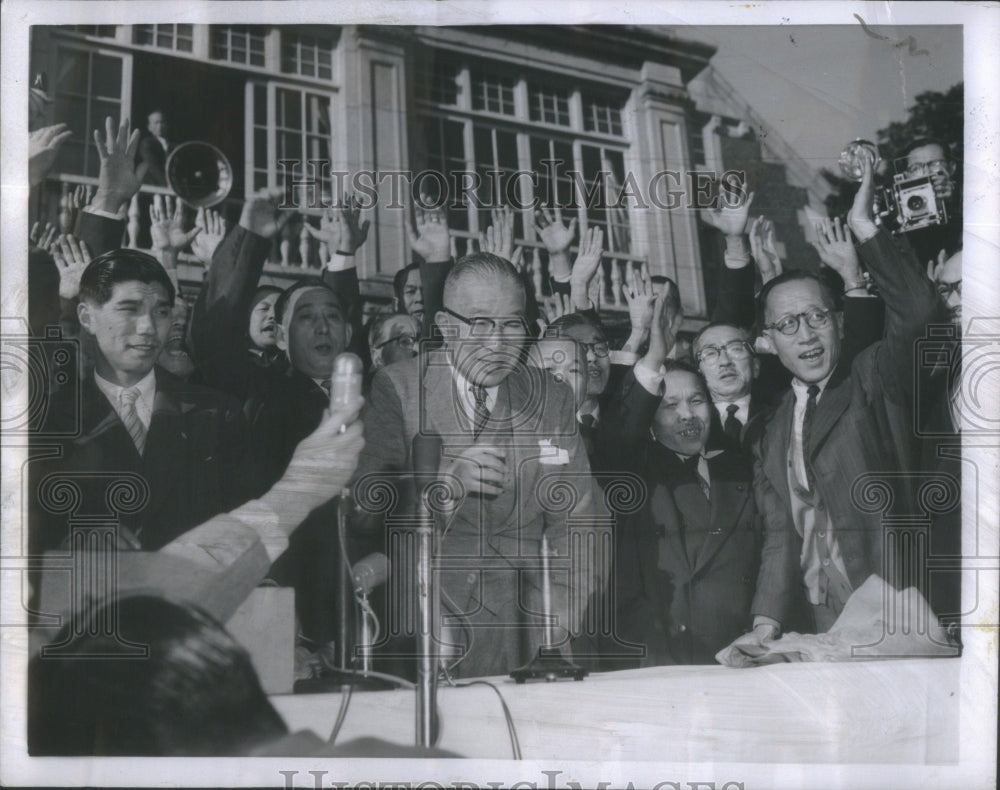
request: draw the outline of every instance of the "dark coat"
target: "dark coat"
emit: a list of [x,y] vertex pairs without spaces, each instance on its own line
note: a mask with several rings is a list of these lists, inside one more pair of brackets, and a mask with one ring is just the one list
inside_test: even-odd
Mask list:
[[[58,457],[45,458],[33,466],[31,542],[40,550],[58,548],[69,536],[70,517],[93,515],[119,516],[120,523],[138,537],[143,550],[156,550],[187,530],[250,499],[246,483],[246,425],[237,402],[209,388],[188,384],[157,366],[155,400],[144,452],[141,457],[124,425],[91,376],[82,384],[78,401],[72,387],[55,394],[50,405],[47,430],[70,437],[59,442]],[[52,496],[51,483],[64,478],[79,494],[79,500],[68,514]],[[133,494],[145,503],[138,506],[127,500]],[[45,477],[56,475],[46,486]]]
[[[883,554],[884,533],[882,508],[866,507],[863,475],[882,476],[870,485],[889,485],[888,497],[898,497],[893,507],[905,509],[912,496],[906,476],[896,473],[909,467],[913,452],[914,343],[939,313],[940,303],[933,285],[912,263],[904,261],[887,233],[882,231],[859,247],[860,254],[883,296],[887,313],[885,338],[861,351],[851,363],[842,357],[818,403],[807,451],[815,473],[820,507],[826,510],[838,542],[850,584],[856,589],[874,572],[893,584],[890,561]],[[766,530],[753,613],[771,617],[787,627],[803,597],[800,561],[803,541],[793,522],[788,481],[788,461],[795,395],[790,389],[769,417],[761,435],[753,445],[756,502],[764,517]]]
[[622,409],[621,436],[631,449],[632,468],[641,474],[647,487],[646,503],[636,514],[620,517],[616,548],[615,584],[618,637],[647,648],[641,665],[714,663],[714,654],[750,628],[750,606],[756,581],[763,527],[753,501],[750,458],[731,446],[709,451],[710,496],[706,499],[694,477],[675,453],[648,436],[649,427],[660,398],[647,392],[631,375],[626,379]]

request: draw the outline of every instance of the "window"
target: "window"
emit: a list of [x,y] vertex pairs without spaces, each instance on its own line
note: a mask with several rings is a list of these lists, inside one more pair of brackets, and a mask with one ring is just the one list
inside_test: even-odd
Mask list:
[[134,42],[140,45],[145,45],[185,52],[193,52],[193,24],[140,24],[135,27]]
[[426,53],[426,57],[420,57],[416,64],[414,84],[416,97],[440,105],[457,105],[460,91],[459,79],[461,68],[460,64],[445,58],[437,57],[432,53]]
[[529,104],[530,120],[570,127],[569,90],[542,86],[529,85]]
[[116,38],[116,25],[71,25],[64,28],[71,31],[86,35],[95,36],[106,38]]
[[583,95],[583,115],[584,127],[585,131],[619,136],[623,135],[622,112],[625,100],[587,94]]
[[[248,160],[248,182],[254,191],[281,186],[280,179],[284,172],[278,162],[282,160],[298,160],[300,164],[296,171],[297,178],[308,177],[313,175],[307,164],[308,159],[330,162],[331,116],[332,96],[270,82],[266,83],[247,83],[248,96],[253,122],[248,132],[253,136],[247,147],[254,153]],[[332,199],[330,171],[329,167],[316,173],[321,181],[321,194],[324,200]]]
[[281,31],[281,71],[286,73],[332,80],[332,69],[334,42],[331,38],[314,36],[294,31]]
[[472,109],[508,115],[514,115],[515,110],[514,93],[514,79],[482,72],[477,70],[472,73]]
[[[418,54],[415,96],[420,100],[419,122],[414,139],[414,160],[429,170],[443,174],[450,191],[449,224],[459,242],[484,230],[491,222],[489,207],[515,200],[553,208],[558,206],[565,222],[575,217],[581,226],[600,227],[605,231],[605,248],[626,258],[633,253],[628,205],[619,205],[618,196],[624,183],[627,146],[622,116],[628,94],[621,89],[574,83],[571,79],[530,71],[515,75],[489,63],[429,49]],[[529,216],[515,212],[515,235],[536,247],[528,254],[538,255],[543,269],[547,265],[544,250],[539,252]],[[470,171],[476,176],[475,202],[463,196],[463,205],[454,206],[456,194],[463,192],[455,174]],[[533,178],[518,176],[516,183],[510,180],[517,172],[530,172]]]
[[214,60],[221,60],[255,66],[265,67],[265,43],[267,28],[259,26],[236,26],[214,25],[211,28],[211,39],[210,57]]
[[123,83],[126,72],[123,66],[126,56],[122,56],[63,46],[58,46],[55,58],[55,76],[52,87],[53,97],[53,121],[66,123],[74,135],[63,144],[57,161],[56,172],[97,177],[99,170],[99,159],[93,143],[93,129],[104,129],[104,119],[109,116],[117,123],[125,110],[122,97],[128,93]]

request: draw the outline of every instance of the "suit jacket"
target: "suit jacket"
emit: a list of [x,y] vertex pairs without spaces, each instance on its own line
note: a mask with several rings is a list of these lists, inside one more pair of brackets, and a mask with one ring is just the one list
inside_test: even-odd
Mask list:
[[144,134],[139,143],[137,153],[137,164],[146,163],[148,168],[144,176],[144,183],[159,186],[167,186],[166,173],[166,162],[168,155],[157,138],[150,134]]
[[[248,500],[251,492],[246,488],[246,425],[238,405],[233,400],[206,388],[188,384],[157,366],[155,400],[144,453],[141,457],[124,425],[91,376],[82,384],[79,400],[56,392],[50,407],[49,428],[73,437],[60,442],[57,455],[43,459],[36,465],[31,497],[33,507],[31,532],[37,551],[61,547],[69,535],[70,516],[44,482],[49,474],[68,480],[79,496],[72,510],[77,516],[94,515],[118,516],[119,522],[137,536],[144,550],[156,550],[187,530]],[[138,497],[140,507],[129,500],[129,496]]]
[[615,573],[618,637],[647,647],[642,665],[714,663],[714,655],[751,626],[750,607],[757,576],[763,528],[752,495],[750,458],[737,448],[727,447],[709,457],[710,493],[707,502],[696,480],[675,453],[649,437],[648,429],[660,399],[627,377],[619,430],[634,469],[642,475],[647,485],[646,503],[636,514],[622,517],[618,529]]
[[[912,495],[905,480],[892,473],[906,469],[912,452],[914,343],[939,312],[939,301],[933,285],[912,263],[904,262],[887,233],[881,231],[858,249],[883,296],[887,312],[885,338],[861,351],[850,365],[842,358],[818,402],[807,452],[815,472],[817,493],[837,538],[850,584],[857,589],[871,573],[877,573],[893,584],[889,560],[883,556],[882,510],[860,506],[867,496],[853,485],[864,473],[888,473],[882,482],[893,488],[887,495],[906,503]],[[757,504],[764,516],[766,530],[753,613],[772,617],[787,627],[802,599],[801,538],[793,523],[788,478],[788,460],[795,396],[790,390],[769,417],[761,435],[754,444],[754,481]]]
[[[856,355],[883,337],[885,308],[882,298],[869,296],[859,297],[844,296],[843,305],[844,336],[841,347],[841,358],[848,366]],[[755,266],[749,265],[739,269],[724,268],[720,271],[717,303],[712,315],[712,321],[726,322],[752,330],[756,322],[756,302],[754,294]],[[790,379],[789,374],[774,355],[761,355],[759,359],[761,367],[760,372],[752,387],[751,394],[750,417],[742,430],[742,448],[748,452],[760,429],[760,419],[774,408],[788,390]]]
[[[533,658],[542,642],[542,580],[539,561],[541,538],[546,535],[550,547],[552,611],[558,614],[557,636],[570,626],[569,525],[574,519],[588,528],[593,506],[588,460],[575,424],[572,391],[542,371],[521,365],[499,385],[497,400],[479,443],[492,442],[507,449],[505,488],[497,497],[464,496],[439,526],[442,597],[446,626],[468,651],[456,670],[462,677],[506,673]],[[368,529],[381,531],[390,547],[393,521],[408,514],[405,476],[411,469],[411,444],[418,433],[442,436],[444,456],[455,456],[473,444],[471,428],[457,405],[453,372],[445,350],[439,349],[387,366],[376,374],[363,416],[366,442],[356,475],[355,496],[357,510],[369,511],[364,520]],[[588,595],[603,582],[603,568],[577,568],[584,581],[573,588],[576,618],[580,617]],[[394,509],[385,514],[386,501],[376,502],[379,479],[396,490]],[[411,588],[399,590],[404,600],[413,601]],[[389,555],[395,571],[406,565]]]

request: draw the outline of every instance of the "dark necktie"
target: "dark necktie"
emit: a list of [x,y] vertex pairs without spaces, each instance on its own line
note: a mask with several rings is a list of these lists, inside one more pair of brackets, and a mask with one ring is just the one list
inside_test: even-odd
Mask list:
[[735,442],[739,443],[741,439],[742,424],[736,415],[739,409],[738,404],[729,404],[726,409],[727,415],[723,427],[725,435]]
[[326,394],[328,399],[330,398],[332,390],[332,385],[330,380],[324,380],[320,382],[320,386]]
[[820,391],[818,385],[812,384],[807,388],[808,397],[803,417],[802,432],[802,449],[804,466],[806,471],[808,490],[814,490],[814,472],[811,463],[809,450],[811,429],[817,404],[818,395]]
[[485,427],[489,417],[489,411],[486,404],[486,388],[480,385],[470,385],[470,391],[472,392],[474,400],[474,422],[473,431],[474,439],[477,439]]

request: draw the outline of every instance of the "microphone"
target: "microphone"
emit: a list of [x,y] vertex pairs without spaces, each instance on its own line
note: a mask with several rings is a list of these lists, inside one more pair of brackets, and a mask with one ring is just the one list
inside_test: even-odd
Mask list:
[[416,722],[416,746],[428,748],[434,745],[435,738],[437,645],[432,628],[439,606],[438,592],[432,573],[433,514],[427,504],[425,495],[428,482],[436,478],[442,450],[442,438],[435,434],[418,435],[413,440],[411,449],[414,474],[418,497],[416,510],[418,517],[417,536],[418,550],[416,574],[416,593],[419,615]]
[[363,363],[358,356],[350,352],[344,352],[335,357],[331,379],[331,389],[330,406],[331,410],[335,410],[359,399],[362,394],[363,370]]
[[352,575],[355,592],[362,595],[367,595],[378,586],[387,581],[389,573],[389,560],[385,554],[377,552],[368,555],[353,565]]

